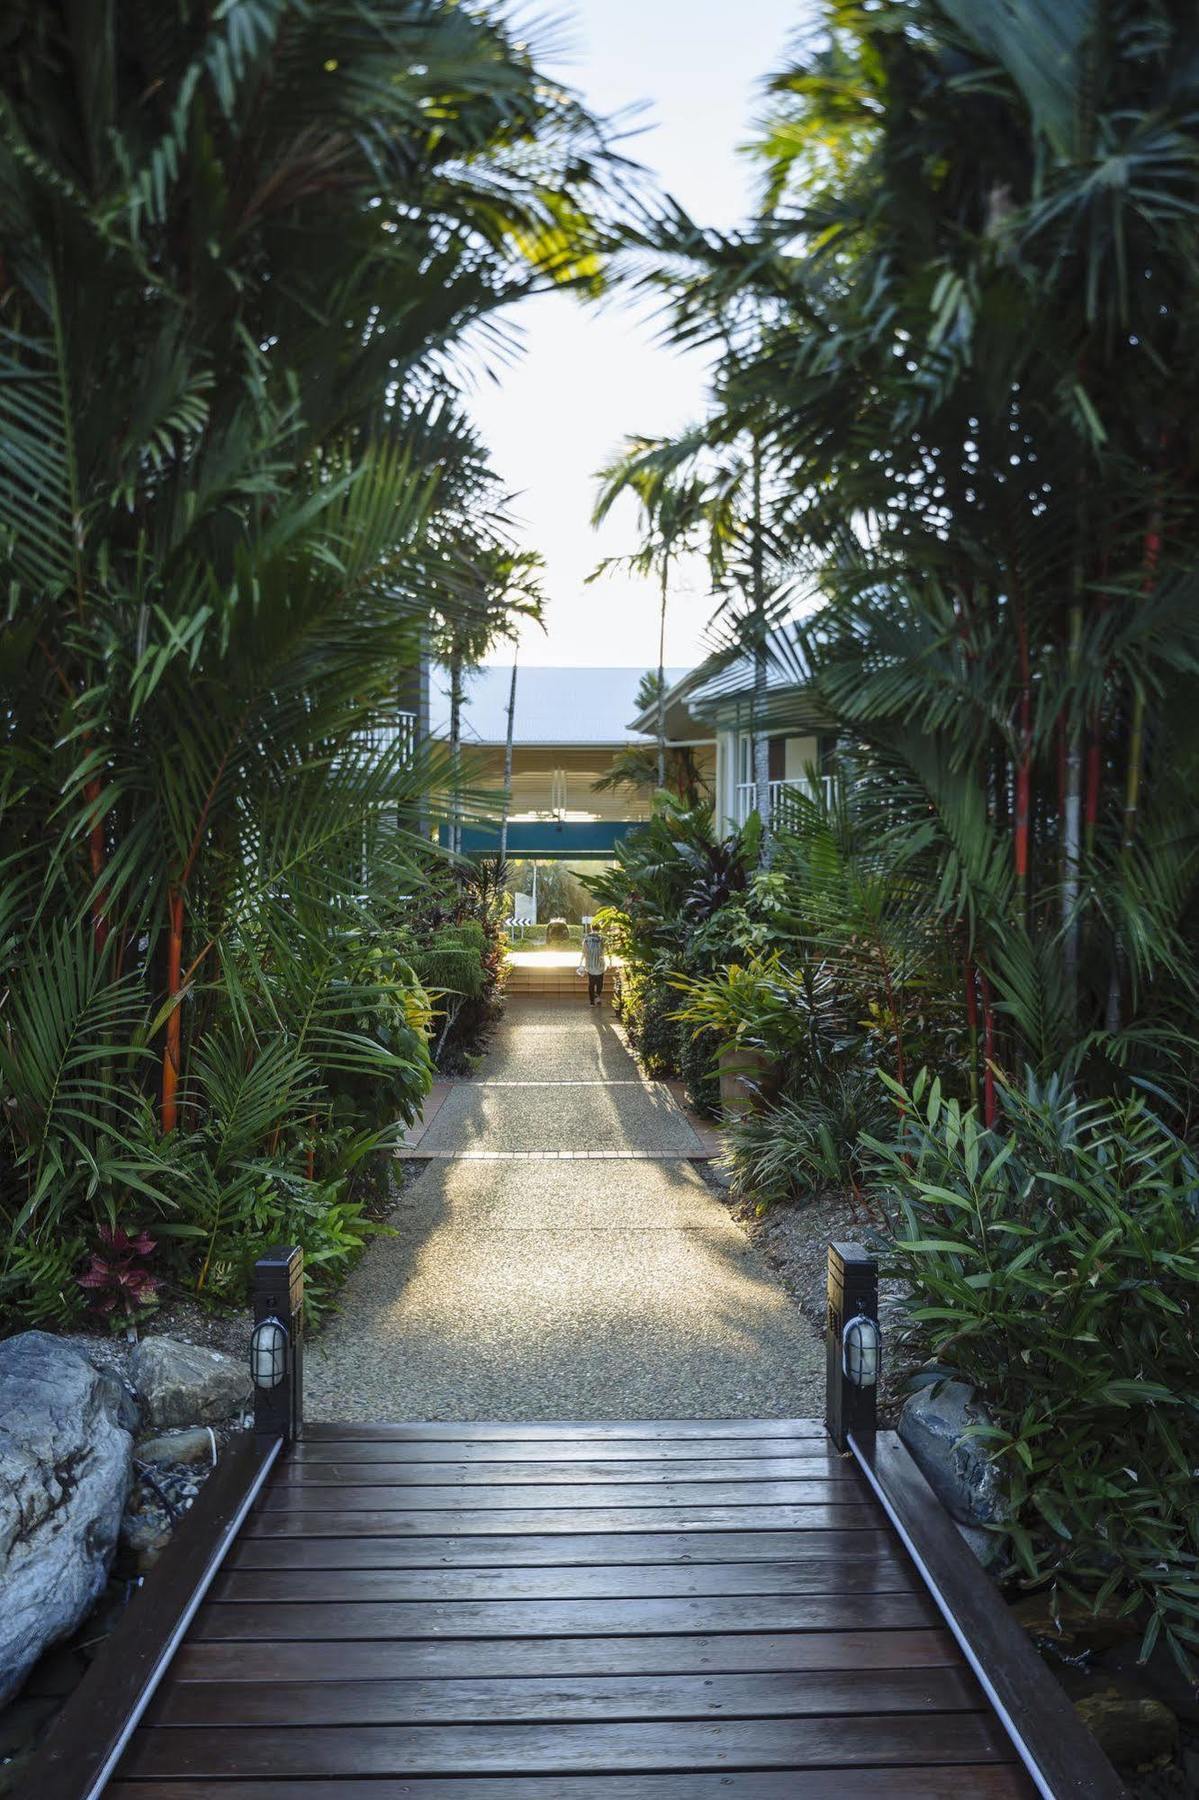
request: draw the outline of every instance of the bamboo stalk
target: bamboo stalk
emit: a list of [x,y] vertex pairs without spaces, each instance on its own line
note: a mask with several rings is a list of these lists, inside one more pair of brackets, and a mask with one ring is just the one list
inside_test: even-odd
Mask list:
[[664,554],[661,566],[657,715],[657,788],[663,790],[666,784],[666,706],[665,683],[665,644],[667,609],[669,560]]
[[175,1130],[178,1122],[177,1094],[181,1062],[181,984],[184,906],[182,891],[172,886],[168,898],[169,931],[168,944],[167,985],[168,997],[174,1002],[167,1019],[162,1074],[161,1128],[167,1135]]
[[984,1123],[989,1130],[995,1123],[997,1108],[994,1067],[994,1014],[991,985],[986,975],[979,971],[979,987],[982,1005],[984,1071],[983,1082],[984,1104]]
[[[88,835],[90,867],[94,882],[99,882],[104,875],[107,859],[103,817],[96,811]],[[109,927],[107,916],[107,889],[101,886],[97,891],[92,913],[95,948],[102,955],[108,941]],[[85,796],[91,807],[98,809],[102,791],[100,780],[96,778],[86,783]]]
[[1013,837],[1014,868],[1021,916],[1026,910],[1029,866],[1029,830],[1031,802],[1031,686],[1028,626],[1024,600],[1021,596],[1017,602],[1017,629],[1019,650],[1020,692],[1018,711],[1019,752],[1016,765]]
[[963,969],[969,1048],[969,1079],[971,1104],[977,1106],[979,1098],[979,1078],[978,1063],[979,1039],[978,999],[975,968],[972,956],[969,952],[965,956]]
[[[1081,887],[1082,746],[1080,724],[1068,729],[1065,750],[1065,776],[1062,806],[1062,879],[1061,902],[1064,970],[1073,1020],[1077,1018],[1079,946],[1079,921],[1078,910]],[[1069,612],[1068,686],[1072,692],[1078,677],[1082,632],[1082,607],[1076,603]]]

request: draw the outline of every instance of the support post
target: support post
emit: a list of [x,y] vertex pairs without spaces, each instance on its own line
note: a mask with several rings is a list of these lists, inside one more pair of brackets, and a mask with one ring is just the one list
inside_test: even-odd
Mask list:
[[859,1438],[874,1433],[877,1423],[877,1378],[868,1386],[855,1386],[847,1375],[845,1365],[845,1327],[857,1316],[877,1326],[878,1304],[878,1273],[876,1259],[858,1244],[830,1243],[828,1250],[828,1282],[826,1427],[839,1453],[846,1452],[850,1433]]
[[254,1395],[256,1435],[260,1438],[282,1438],[286,1444],[299,1435],[303,1422],[303,1301],[304,1293],[303,1250],[285,1245],[269,1248],[255,1263],[253,1287],[253,1312],[255,1329],[265,1321],[277,1321],[286,1334],[286,1350],[282,1378],[276,1385],[263,1386],[256,1377]]

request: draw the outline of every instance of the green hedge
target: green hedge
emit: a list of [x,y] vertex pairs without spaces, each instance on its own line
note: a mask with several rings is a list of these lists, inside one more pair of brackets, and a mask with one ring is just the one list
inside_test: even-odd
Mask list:
[[684,1030],[679,1047],[679,1064],[689,1102],[700,1115],[716,1118],[720,1110],[720,1081],[713,1044],[706,1034],[695,1037]]
[[484,972],[479,956],[474,950],[442,942],[427,950],[418,952],[411,958],[412,968],[426,990],[449,992],[477,999],[483,992]]
[[460,946],[472,950],[481,957],[486,947],[486,939],[483,926],[475,920],[453,925],[448,925],[440,929],[435,936],[434,948],[446,947],[453,948]]

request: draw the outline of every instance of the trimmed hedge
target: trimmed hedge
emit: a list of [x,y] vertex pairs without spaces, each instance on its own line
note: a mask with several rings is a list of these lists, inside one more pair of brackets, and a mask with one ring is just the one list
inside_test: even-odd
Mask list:
[[454,948],[460,946],[472,950],[481,957],[486,949],[486,937],[483,925],[476,921],[468,921],[461,923],[442,927],[435,936],[434,947],[439,948],[443,947]]
[[484,985],[484,971],[478,952],[463,946],[439,941],[430,949],[414,953],[410,963],[422,986],[428,990],[458,994],[468,998],[480,998]]
[[706,1033],[696,1037],[684,1030],[679,1049],[679,1064],[688,1099],[693,1108],[703,1116],[716,1118],[720,1111],[720,1080],[714,1048]]

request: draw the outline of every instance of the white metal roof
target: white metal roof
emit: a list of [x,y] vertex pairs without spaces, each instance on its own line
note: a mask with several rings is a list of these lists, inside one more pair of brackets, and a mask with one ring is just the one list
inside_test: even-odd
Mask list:
[[[646,670],[642,667],[548,667],[532,665],[518,668],[514,742],[520,744],[617,746],[636,740],[626,724],[637,712],[636,693]],[[467,672],[462,727],[463,742],[502,746],[506,735],[511,666],[493,665]],[[446,736],[449,718],[449,671],[434,665],[431,682],[431,718],[434,735]],[[687,670],[669,667],[665,672],[668,687],[680,680]]]

